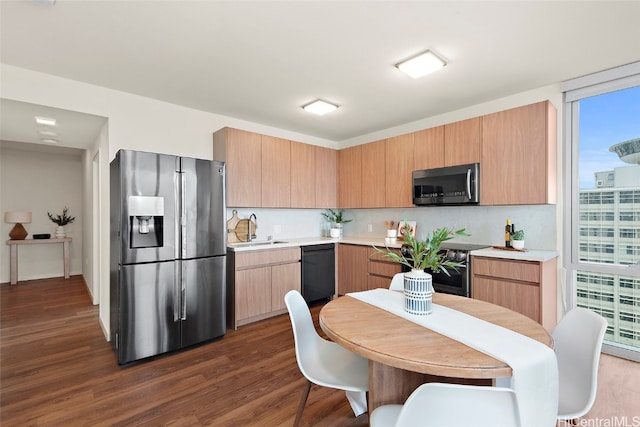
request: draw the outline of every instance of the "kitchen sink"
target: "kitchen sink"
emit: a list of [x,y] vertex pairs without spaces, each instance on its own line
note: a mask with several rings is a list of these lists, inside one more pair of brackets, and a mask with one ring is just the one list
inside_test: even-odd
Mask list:
[[269,240],[267,241],[254,241],[248,242],[230,243],[229,245],[233,247],[242,247],[261,246],[272,245],[280,243],[288,243],[284,241],[277,241]]

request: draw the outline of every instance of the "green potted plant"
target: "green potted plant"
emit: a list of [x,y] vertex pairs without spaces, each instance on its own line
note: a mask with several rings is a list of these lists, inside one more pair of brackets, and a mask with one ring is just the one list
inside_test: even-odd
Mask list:
[[456,236],[468,236],[464,229],[454,230],[446,227],[437,229],[428,234],[424,240],[419,240],[411,234],[409,225],[405,224],[405,238],[406,256],[388,248],[382,249],[373,246],[376,250],[392,260],[407,266],[413,270],[404,274],[404,310],[412,314],[425,315],[432,313],[431,303],[433,290],[431,275],[423,270],[428,269],[435,272],[441,271],[448,275],[447,267],[457,269],[464,264],[446,258],[445,254],[440,253],[440,246],[445,241],[450,240]]
[[322,216],[323,216],[331,223],[330,236],[333,237],[342,237],[343,233],[343,224],[353,221],[349,220],[343,218],[344,212],[342,209],[335,210],[331,209],[328,209],[324,212],[322,212]]
[[524,249],[524,239],[525,235],[524,230],[517,230],[512,233],[511,238],[512,247],[515,249]]
[[47,212],[48,218],[58,226],[55,233],[56,238],[66,238],[66,233],[65,226],[72,223],[76,218],[69,215],[69,208],[65,206],[61,214],[53,215],[49,212]]

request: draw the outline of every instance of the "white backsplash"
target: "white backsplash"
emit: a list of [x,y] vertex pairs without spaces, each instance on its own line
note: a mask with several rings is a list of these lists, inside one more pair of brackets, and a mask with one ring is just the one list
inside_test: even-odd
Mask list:
[[[527,205],[525,206],[467,206],[445,207],[423,207],[388,209],[345,209],[345,218],[353,221],[344,225],[344,236],[370,237],[383,239],[385,235],[384,220],[392,220],[397,223],[401,220],[417,221],[417,234],[421,239],[433,229],[442,227],[465,228],[470,236],[453,240],[460,242],[494,245],[504,245],[504,227],[507,219],[511,219],[516,228],[525,230],[525,247],[533,249],[548,250],[558,250],[559,244],[555,205]],[[276,240],[298,238],[328,236],[329,225],[321,214],[325,210],[319,209],[293,209],[235,208],[240,218],[247,218],[254,212],[257,218],[257,239],[267,239],[269,235]],[[227,210],[227,219],[231,218],[234,207]],[[370,224],[372,232],[368,231]]]

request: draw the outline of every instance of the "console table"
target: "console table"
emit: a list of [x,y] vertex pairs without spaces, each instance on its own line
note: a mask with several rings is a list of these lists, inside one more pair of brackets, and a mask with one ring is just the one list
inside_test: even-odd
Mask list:
[[66,238],[40,239],[9,240],[5,243],[10,246],[10,281],[11,285],[17,284],[18,278],[18,246],[21,245],[48,244],[63,243],[64,279],[69,278],[69,249],[72,238],[67,237]]

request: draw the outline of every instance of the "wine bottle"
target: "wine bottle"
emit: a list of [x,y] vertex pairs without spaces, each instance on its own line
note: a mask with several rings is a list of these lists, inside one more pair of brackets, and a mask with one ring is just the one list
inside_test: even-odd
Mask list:
[[511,220],[507,218],[506,222],[505,231],[505,246],[507,247],[511,247],[511,235],[512,231]]

